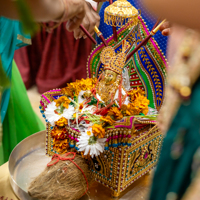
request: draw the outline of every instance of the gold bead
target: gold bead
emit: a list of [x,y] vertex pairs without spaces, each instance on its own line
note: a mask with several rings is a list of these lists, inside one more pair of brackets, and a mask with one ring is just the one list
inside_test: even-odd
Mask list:
[[181,86],[180,93],[183,97],[187,97],[190,96],[191,92],[191,89],[188,87],[187,86],[183,86],[182,88]]

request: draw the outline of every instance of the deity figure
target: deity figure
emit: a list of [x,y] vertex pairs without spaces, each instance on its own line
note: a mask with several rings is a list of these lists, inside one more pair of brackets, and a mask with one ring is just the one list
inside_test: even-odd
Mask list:
[[[100,57],[101,61],[104,65],[104,70],[101,75],[100,79],[97,83],[95,90],[96,94],[96,98],[100,101],[106,104],[106,105],[114,101],[117,103],[120,100],[126,99],[126,95],[127,91],[126,90],[123,86],[122,73],[126,60],[126,53],[125,53],[129,46],[129,43],[124,40],[122,43],[122,52],[116,55],[114,50],[113,48],[109,46],[104,48],[101,53]],[[87,91],[84,95],[90,97],[88,96],[92,93],[88,92]]]

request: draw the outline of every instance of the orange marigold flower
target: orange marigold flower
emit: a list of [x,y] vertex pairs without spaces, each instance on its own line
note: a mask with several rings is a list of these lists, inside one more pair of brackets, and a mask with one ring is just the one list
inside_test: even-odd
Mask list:
[[62,128],[55,126],[51,132],[52,139],[53,138],[57,140],[62,140],[67,138],[67,134],[68,134],[66,130],[66,128]]
[[55,140],[54,138],[53,143],[53,147],[57,152],[61,154],[66,153],[69,149],[68,139],[62,140]]
[[144,97],[145,93],[141,88],[137,87],[137,89],[133,89],[128,92],[128,96],[129,96],[131,102],[132,102],[136,99],[138,95],[143,95]]
[[127,105],[123,104],[121,107],[121,110],[120,110],[123,115],[125,116],[126,115]]
[[61,89],[61,93],[72,98],[74,98],[74,93],[71,87],[67,86],[67,87]]
[[112,125],[116,122],[109,116],[105,116],[107,117],[102,116],[101,118],[100,116],[100,120],[101,120],[108,123],[110,125]]
[[56,104],[57,107],[61,105],[62,103],[63,107],[68,108],[71,101],[65,96],[62,96],[60,97],[56,100],[53,101],[57,103]]
[[89,151],[87,155],[84,155],[84,152],[86,151],[82,151],[81,154],[82,158],[86,159],[87,160],[91,160],[90,151]]
[[92,131],[95,136],[98,136],[98,138],[104,138],[105,134],[105,130],[101,125],[95,124],[92,126]]
[[66,118],[62,117],[56,122],[55,123],[56,125],[60,127],[62,127],[68,124],[68,120]]
[[97,79],[95,78],[85,78],[87,79],[76,80],[75,82],[69,83],[68,82],[67,87],[63,88],[62,90],[61,88],[61,93],[65,94],[66,96],[70,96],[68,97],[74,98],[74,96],[78,96],[81,90],[86,91],[86,90],[90,90],[95,86]]
[[136,98],[133,103],[129,103],[127,107],[126,114],[131,116],[132,115],[140,115],[138,114],[142,113],[146,115],[148,113],[148,109],[149,101],[146,97],[141,95],[142,94],[138,94]]
[[108,112],[108,116],[115,116],[113,117],[117,120],[119,120],[123,118],[123,115],[117,107],[112,107]]

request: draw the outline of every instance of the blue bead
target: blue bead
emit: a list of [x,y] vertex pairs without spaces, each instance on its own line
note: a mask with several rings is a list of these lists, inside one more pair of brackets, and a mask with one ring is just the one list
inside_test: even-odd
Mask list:
[[43,114],[42,116],[45,118],[47,117]]
[[47,121],[49,120],[45,119],[46,122],[49,122]]
[[42,113],[44,113],[44,111],[42,110],[39,111]]
[[69,143],[70,148],[74,148],[75,145],[73,145]]
[[39,110],[40,109],[43,107],[39,106]]
[[51,126],[51,129],[53,129],[53,126]]

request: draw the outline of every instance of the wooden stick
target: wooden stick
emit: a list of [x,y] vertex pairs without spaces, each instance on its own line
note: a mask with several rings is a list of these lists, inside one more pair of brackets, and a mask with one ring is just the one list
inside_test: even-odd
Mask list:
[[105,39],[102,34],[97,27],[96,25],[94,28],[94,32],[95,31],[97,35],[101,40],[105,46],[109,46],[108,45]]
[[148,40],[154,35],[155,35],[155,33],[159,30],[160,26],[167,20],[163,20],[158,26],[155,26],[157,27],[153,29],[150,33],[141,43],[137,45],[133,51],[129,54],[127,56],[126,61],[128,61],[134,53],[136,53],[142,46],[147,44]]
[[98,43],[96,41],[86,29],[81,25],[80,24],[80,29],[85,33],[92,42],[96,45]]

